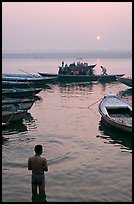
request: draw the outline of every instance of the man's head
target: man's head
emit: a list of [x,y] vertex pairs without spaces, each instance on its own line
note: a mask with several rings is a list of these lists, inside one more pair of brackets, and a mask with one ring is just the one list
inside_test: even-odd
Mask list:
[[34,149],[36,154],[42,154],[43,149],[42,145],[36,145]]

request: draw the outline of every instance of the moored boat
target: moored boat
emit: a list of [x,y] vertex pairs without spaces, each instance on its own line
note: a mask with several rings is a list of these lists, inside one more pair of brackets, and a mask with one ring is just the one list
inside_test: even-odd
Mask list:
[[34,83],[33,82],[29,82],[25,81],[27,82],[13,81],[2,81],[2,89],[18,88],[29,88],[34,87]]
[[57,81],[61,83],[74,82],[91,82],[95,81],[102,82],[110,82],[117,81],[117,77],[120,76],[124,76],[124,74],[116,74],[100,75],[94,75],[96,74],[88,75],[69,75],[55,74],[43,73],[39,72],[40,75],[45,76],[51,77],[53,76],[57,76]]
[[[21,82],[22,87],[23,86],[22,82],[26,82],[29,83],[29,87],[38,88],[42,87],[42,88],[46,86],[48,84],[55,81],[55,77],[43,77],[39,75],[18,74],[9,74],[3,73],[2,76],[2,82],[5,81],[14,82],[14,88],[15,86],[15,82],[17,86],[19,86],[17,82]],[[11,87],[11,82],[10,85]]]
[[27,113],[27,111],[25,110],[9,111],[3,111],[2,109],[2,123],[7,123],[17,121],[23,119],[23,118]]
[[17,98],[10,98],[12,99],[6,98],[8,99],[3,99],[2,102],[2,110],[29,110],[32,106],[35,101],[35,99],[33,98],[21,98],[23,99]]
[[122,83],[130,87],[132,87],[132,78],[130,77],[117,77],[118,80]]
[[[105,68],[102,65],[101,68],[103,68],[102,74],[98,75],[94,74],[94,70],[93,70],[96,65],[97,64],[89,65],[87,64],[89,63],[82,63],[78,62],[76,65],[75,62],[69,65],[64,65],[64,63],[62,63],[62,66],[59,66],[59,69],[57,74],[45,73],[39,72],[37,73],[43,77],[57,77],[57,82],[63,83],[78,82],[90,82],[94,81],[101,82],[107,82],[116,81],[118,76],[120,77],[126,75],[124,74],[107,74],[106,72],[106,68]],[[105,70],[105,72],[104,73],[104,68]]]
[[8,123],[2,122],[2,130],[3,130],[7,127]]
[[23,88],[25,89],[21,88],[15,88],[17,89],[13,88],[15,89],[2,89],[2,95],[3,97],[16,98],[25,98],[34,96],[39,93],[42,89],[43,88]]
[[99,112],[103,118],[101,119],[109,125],[120,130],[125,131],[131,133],[132,131],[132,106],[131,102],[120,97],[116,95],[112,94],[107,94],[109,95],[105,96],[99,104]]

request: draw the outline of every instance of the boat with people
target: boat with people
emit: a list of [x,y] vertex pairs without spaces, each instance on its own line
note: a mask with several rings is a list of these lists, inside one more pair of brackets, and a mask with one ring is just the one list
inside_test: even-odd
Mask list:
[[57,77],[57,82],[62,83],[79,82],[93,82],[95,81],[103,83],[110,82],[112,82],[117,81],[117,77],[121,77],[125,75],[124,73],[120,74],[110,74],[104,75],[103,73],[101,74],[95,74],[93,73],[89,75],[84,74],[86,75],[80,73],[78,74],[74,73],[73,75],[71,74],[53,74],[47,73],[37,72],[42,76],[53,77],[53,76]]
[[109,82],[116,81],[117,79],[117,77],[121,77],[125,75],[124,73],[122,74],[108,74],[107,75],[106,70],[107,69],[102,66],[101,65],[102,70],[102,74],[94,74],[94,68],[96,65],[97,64],[89,65],[87,64],[89,63],[83,63],[81,66],[80,63],[76,64],[75,63],[68,65],[63,66],[63,62],[61,67],[60,65],[59,68],[59,69],[57,74],[46,73],[38,72],[41,76],[46,77],[57,77],[57,82],[63,83],[72,82],[91,82],[95,81],[100,82]]
[[71,63],[69,65],[64,63],[64,61],[62,61],[62,65],[60,66],[59,67],[58,74],[66,74],[64,75],[68,74],[66,75],[80,74],[84,75],[86,73],[91,74],[93,70],[94,67],[95,69],[96,64],[90,64],[86,62],[83,62],[85,63],[79,61]]
[[124,84],[130,87],[132,87],[132,77],[117,77],[118,81],[119,81]]
[[111,127],[115,128],[119,130],[126,131],[124,132],[131,133],[132,131],[132,103],[129,101],[120,97],[120,96],[111,93],[105,96],[104,97],[99,104],[99,113],[101,114],[102,118],[102,119],[105,123]]

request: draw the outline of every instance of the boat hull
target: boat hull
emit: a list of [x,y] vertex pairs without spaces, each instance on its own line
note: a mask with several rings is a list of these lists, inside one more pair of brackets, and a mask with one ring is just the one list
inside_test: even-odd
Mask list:
[[23,110],[20,110],[16,111],[12,112],[14,111],[2,111],[2,123],[7,123],[17,121],[23,119],[23,118],[27,113],[28,112]]
[[130,133],[132,133],[132,127],[123,125],[123,124],[118,123],[112,120],[105,116],[102,116],[102,120],[107,124],[108,124],[112,127],[116,128],[116,129]]
[[108,95],[100,102],[99,107],[99,111],[102,117],[102,120],[106,123],[112,127],[116,128],[123,131],[130,133],[132,132],[132,104],[128,101],[121,98],[115,95]]
[[21,98],[32,97],[39,93],[42,89],[43,88],[33,88],[19,89],[15,88],[17,89],[2,89],[2,95],[3,97],[12,98]]
[[[37,75],[38,76],[33,75],[35,76],[20,74],[2,74],[2,82],[3,82],[2,86],[6,88],[12,87],[11,88],[15,87],[19,88],[23,87],[22,88],[28,87],[27,88],[29,87],[34,88],[46,88],[48,84],[54,83],[55,81],[55,77],[48,77],[50,78],[46,77],[39,76]],[[24,85],[23,83],[24,81]],[[7,82],[9,83],[6,83]]]
[[35,101],[35,99],[27,99],[23,98],[25,99],[8,99],[2,100],[2,110],[29,110],[32,106]]
[[120,77],[118,77],[118,80],[122,83],[130,87],[132,87],[132,78]]
[[57,74],[41,73],[39,72],[40,75],[46,77],[44,76],[50,77],[54,76],[57,77],[57,81],[61,83],[74,82],[93,82],[91,81],[106,82],[117,81],[117,76],[124,76],[124,74],[120,74],[106,75],[61,75]]

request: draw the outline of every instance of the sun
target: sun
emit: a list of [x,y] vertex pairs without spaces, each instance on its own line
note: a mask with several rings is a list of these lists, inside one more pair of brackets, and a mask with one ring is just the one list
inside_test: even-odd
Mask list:
[[99,36],[97,36],[96,39],[99,40],[102,38]]

